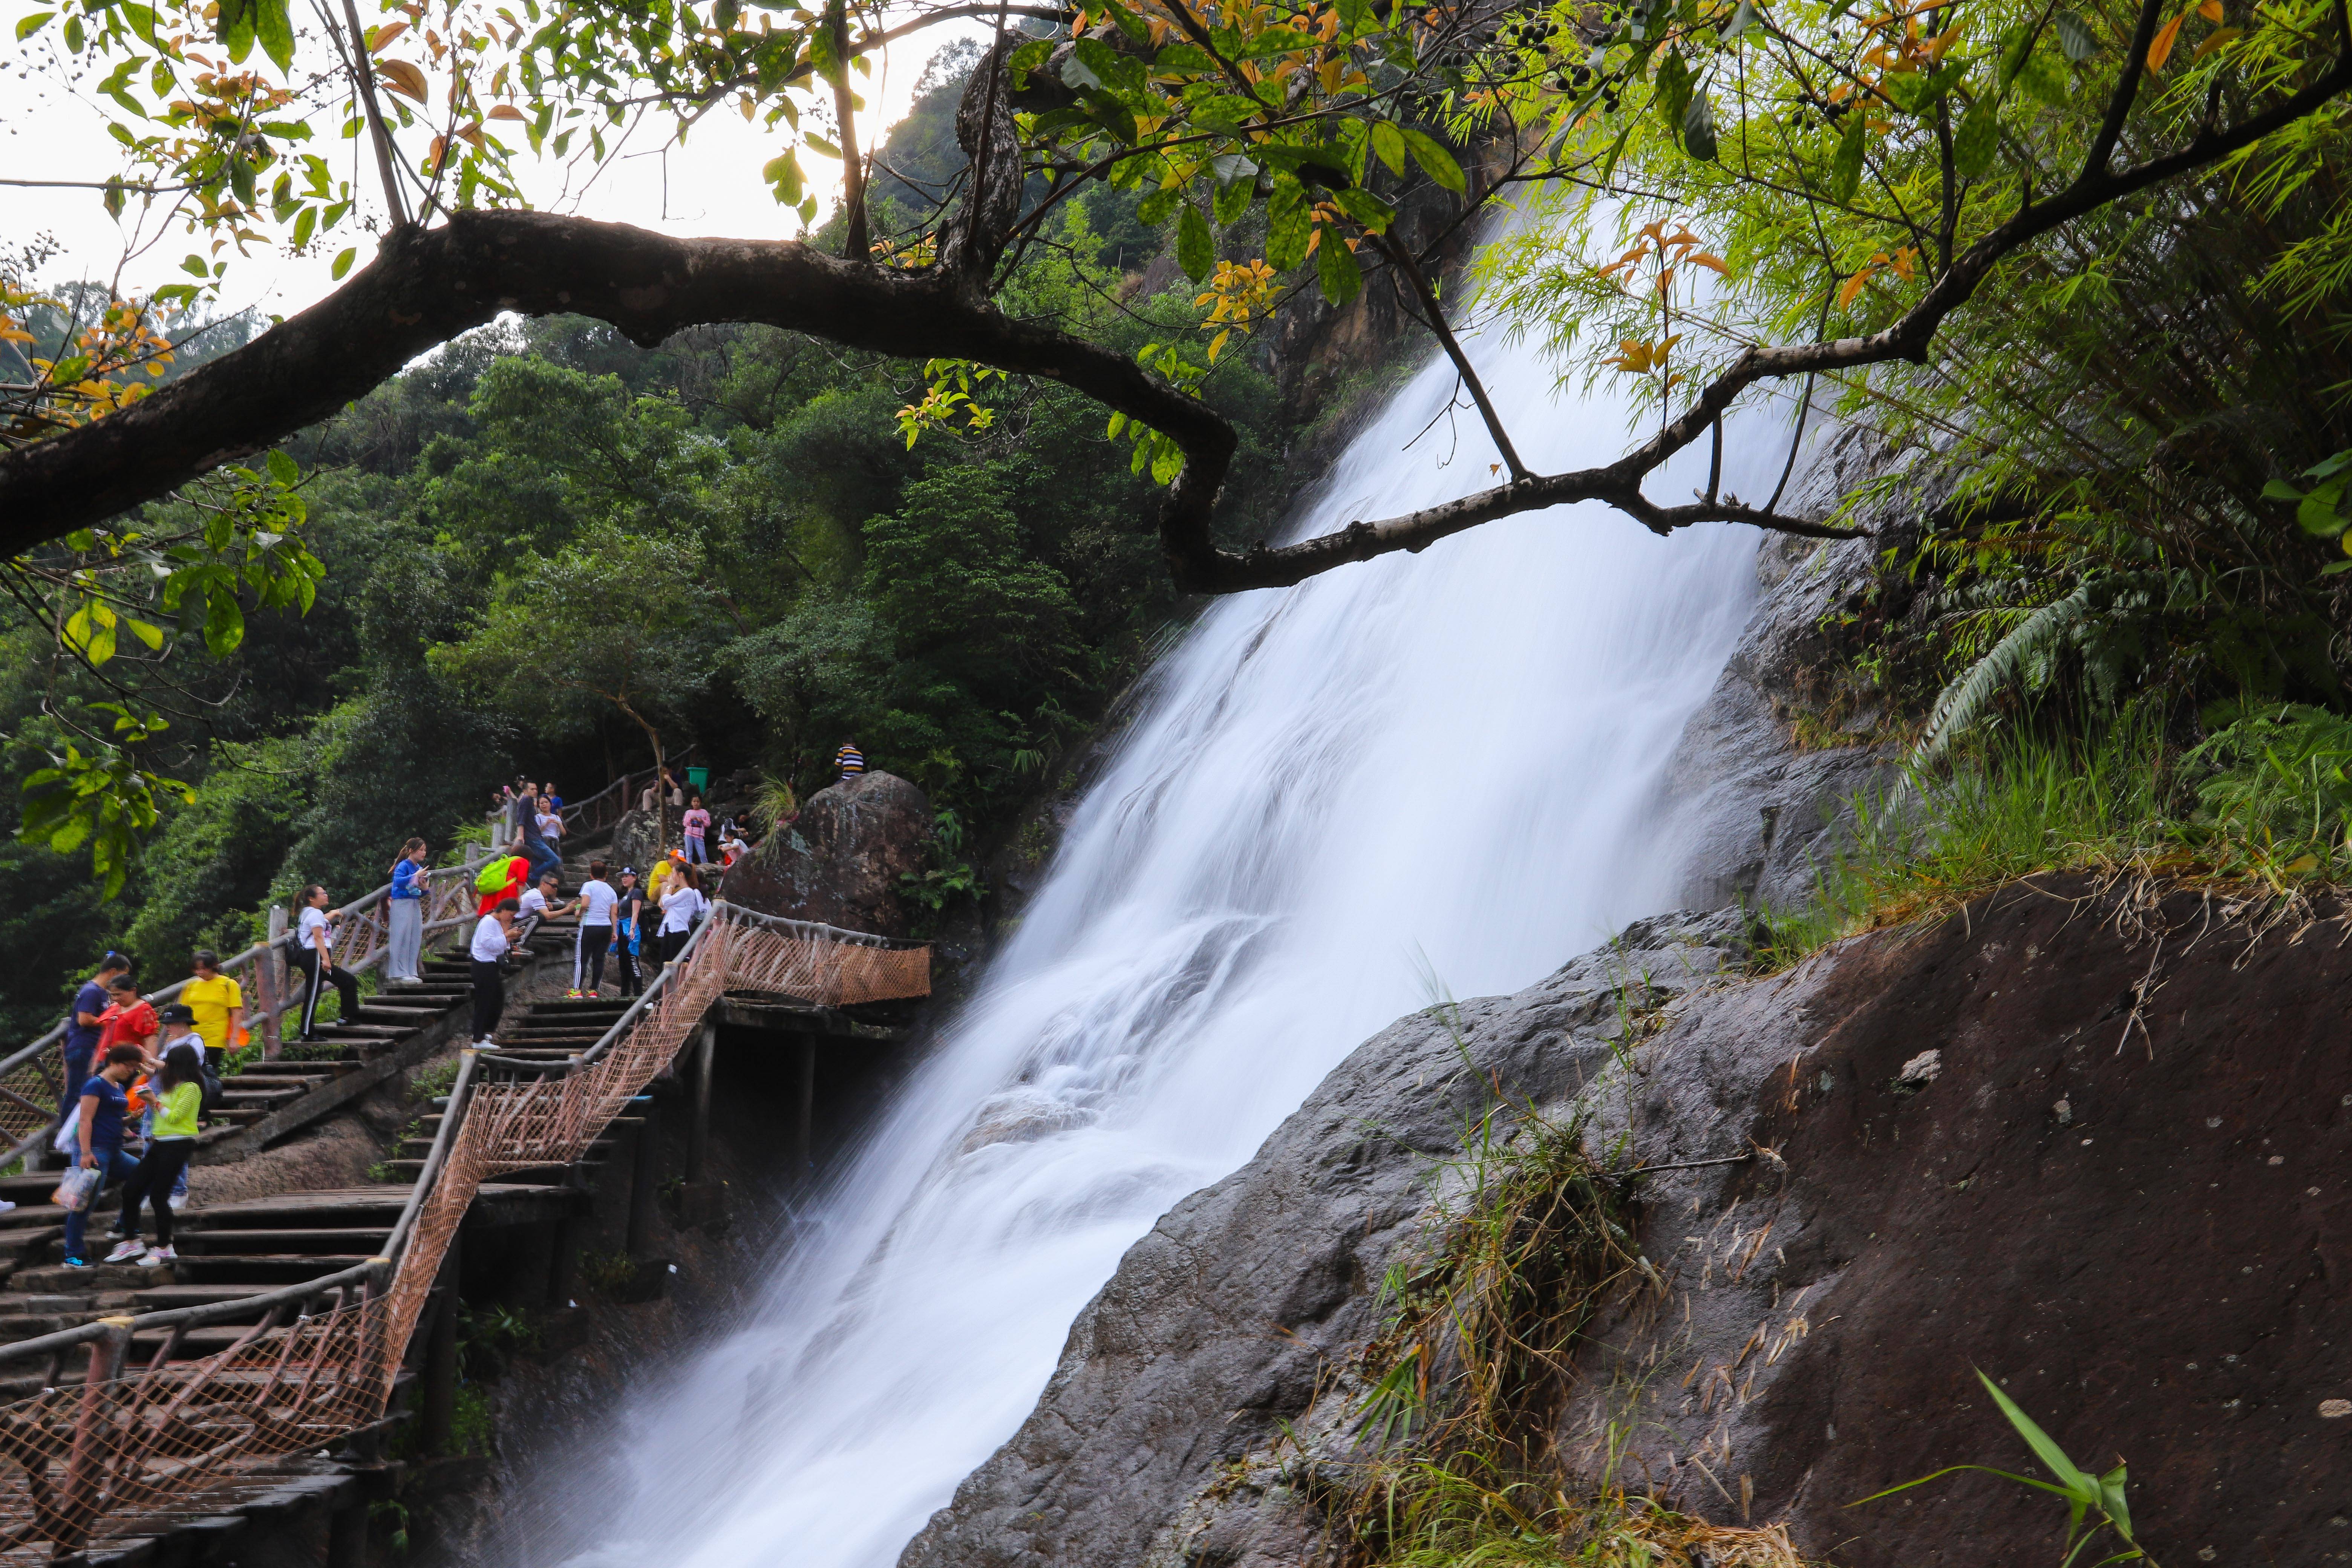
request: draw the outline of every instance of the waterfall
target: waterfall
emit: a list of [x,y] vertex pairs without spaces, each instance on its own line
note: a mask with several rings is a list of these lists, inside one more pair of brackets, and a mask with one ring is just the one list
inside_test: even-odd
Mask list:
[[[699,1567],[885,1568],[961,1479],[1016,1429],[1053,1371],[1070,1322],[1134,1241],[1176,1200],[1238,1167],[1342,1057],[1440,985],[1459,997],[1518,989],[1675,896],[1676,869],[1655,852],[1658,775],[1685,722],[1717,678],[1754,596],[1755,533],[1710,526],[1664,539],[1591,504],[1493,523],[1431,548],[1216,603],[1157,669],[1128,734],[1076,811],[1048,879],[978,991],[853,1154],[839,1161],[752,1310],[630,1397],[623,1416],[531,1478],[528,1525],[505,1556],[527,1568],[656,1563]],[[1486,484],[1495,456],[1446,363],[1433,361],[1352,441],[1294,534],[1438,502]],[[1623,407],[1557,393],[1538,353],[1490,331],[1472,349],[1522,452],[1541,470],[1609,460],[1627,441]],[[1726,487],[1761,496],[1780,452],[1766,439],[1730,442]],[[1705,446],[1649,488],[1661,500],[1705,482]]]

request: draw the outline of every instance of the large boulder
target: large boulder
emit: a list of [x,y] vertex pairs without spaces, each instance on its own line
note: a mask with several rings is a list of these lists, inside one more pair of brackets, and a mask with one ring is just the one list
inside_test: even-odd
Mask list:
[[932,806],[919,787],[893,774],[875,770],[810,795],[796,819],[772,831],[751,853],[724,874],[721,895],[730,901],[768,913],[889,936],[908,935],[911,910],[900,898],[901,877],[924,873],[934,830]]
[[643,877],[662,853],[659,846],[661,825],[653,812],[632,808],[615,823],[604,858],[611,862],[615,876],[623,867],[633,868]]

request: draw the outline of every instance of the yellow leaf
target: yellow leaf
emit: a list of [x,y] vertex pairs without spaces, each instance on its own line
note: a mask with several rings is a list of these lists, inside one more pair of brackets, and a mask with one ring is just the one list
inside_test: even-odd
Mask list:
[[1836,302],[1841,309],[1848,307],[1863,289],[1874,268],[1871,266],[1866,266],[1847,279],[1839,291]]
[[406,20],[393,22],[372,31],[368,40],[368,47],[371,53],[380,50],[407,31],[410,25]]
[[525,120],[526,116],[517,108],[510,104],[501,103],[492,108],[488,114],[487,119],[520,121]]
[[2224,10],[2221,0],[2204,0],[2199,7],[2199,14],[2208,20],[2218,24],[2224,20]]
[[1229,338],[1231,328],[1220,331],[1212,341],[1207,352],[1209,361],[1213,363]]
[[375,73],[393,90],[400,92],[421,103],[426,100],[428,89],[426,79],[422,69],[410,62],[399,60],[386,60],[376,63]]
[[2287,874],[2300,874],[2308,872],[2316,868],[2319,863],[2316,854],[2307,853],[2283,868]]
[[2201,41],[2194,52],[2191,61],[2200,60],[2210,53],[2226,46],[2242,35],[2242,30],[2235,27],[2222,27],[2217,29]]
[[2180,27],[2187,16],[2186,11],[2165,24],[2158,32],[2150,46],[2147,58],[2147,68],[2152,76],[2160,72],[2168,61]]
[[1725,277],[1728,276],[1728,266],[1720,258],[1710,253],[1702,251],[1686,258],[1690,264],[1707,268]]

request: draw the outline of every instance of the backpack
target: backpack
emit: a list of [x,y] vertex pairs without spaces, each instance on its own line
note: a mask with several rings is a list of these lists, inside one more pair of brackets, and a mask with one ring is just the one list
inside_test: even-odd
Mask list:
[[513,857],[503,857],[489,861],[478,872],[474,885],[478,893],[487,895],[501,890],[508,881]]

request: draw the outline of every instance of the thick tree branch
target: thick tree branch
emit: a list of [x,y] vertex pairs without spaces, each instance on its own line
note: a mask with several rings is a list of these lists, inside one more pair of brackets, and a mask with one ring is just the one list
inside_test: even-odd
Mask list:
[[325,300],[128,407],[51,438],[0,455],[0,554],[14,554],[163,495],[226,462],[241,459],[334,413],[434,347],[508,310],[534,315],[575,312],[604,321],[647,346],[697,323],[761,321],[857,349],[908,358],[962,357],[1060,382],[1171,435],[1191,458],[1171,500],[1181,530],[1202,530],[1236,442],[1224,420],[1116,352],[975,303],[945,268],[894,269],[845,260],[797,242],[675,238],[626,226],[541,213],[464,211],[441,226],[390,235],[373,261]]

